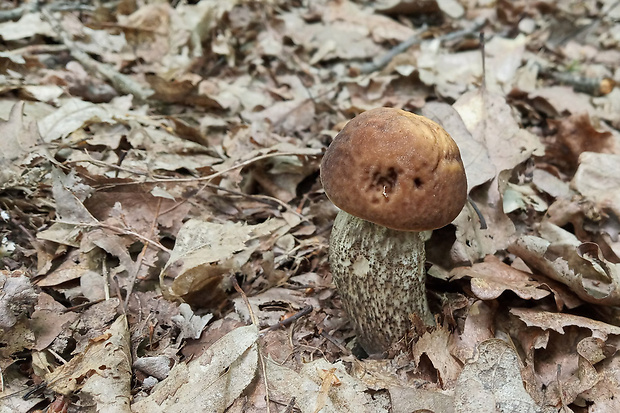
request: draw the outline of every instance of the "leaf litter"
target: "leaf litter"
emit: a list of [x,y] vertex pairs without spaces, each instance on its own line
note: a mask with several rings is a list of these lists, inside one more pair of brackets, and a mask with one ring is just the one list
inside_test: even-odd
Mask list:
[[[1,63],[0,248],[0,411],[192,411],[408,412],[413,411],[604,412],[617,410],[620,385],[619,348],[620,228],[620,95],[618,2],[432,1],[415,3],[395,0],[377,2],[207,1],[125,1],[100,3],[4,2],[0,10]],[[321,154],[350,118],[376,106],[393,106],[420,113],[442,124],[461,147],[471,201],[452,224],[435,232],[427,243],[429,300],[439,323],[384,359],[363,358],[333,285],[327,260],[329,232],[337,210],[326,198],[318,178]]]

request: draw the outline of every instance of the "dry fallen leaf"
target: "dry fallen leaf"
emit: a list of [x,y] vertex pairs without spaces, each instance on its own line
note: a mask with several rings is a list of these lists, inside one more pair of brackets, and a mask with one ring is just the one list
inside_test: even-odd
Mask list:
[[446,326],[438,326],[422,335],[413,346],[412,351],[413,358],[416,364],[419,365],[423,354],[431,361],[433,366],[437,371],[442,388],[450,388],[461,372],[461,365],[450,352],[449,344],[450,332]]
[[489,157],[488,150],[485,145],[473,137],[454,107],[446,103],[436,102],[428,102],[421,110],[422,115],[434,120],[442,125],[458,145],[466,172],[469,190],[495,178],[497,171]]
[[99,340],[93,340],[84,351],[46,376],[48,387],[59,393],[68,395],[79,390],[83,402],[94,405],[97,411],[104,412],[130,412],[131,361],[128,324],[125,316],[120,316]]
[[478,347],[474,358],[467,363],[457,381],[454,396],[456,413],[484,412],[493,413],[497,412],[506,413],[537,413],[545,411],[535,403],[523,386],[517,353],[511,346],[502,340],[496,339],[490,339],[481,343]]
[[216,342],[198,358],[186,363],[177,364],[170,372],[167,378],[156,385],[152,393],[147,397],[139,400],[132,404],[131,411],[136,413],[185,412],[198,410],[208,412],[224,412],[247,388],[254,379],[257,371],[258,361],[258,329],[253,325],[235,329]]
[[548,222],[542,224],[539,230],[545,238],[529,235],[520,236],[514,244],[509,247],[509,251],[520,257],[531,268],[550,278],[568,286],[578,297],[587,302],[606,305],[618,305],[620,301],[620,265],[609,262],[603,258],[598,246],[593,243],[582,243],[572,234]]
[[620,154],[606,154],[590,152],[583,152],[579,158],[579,166],[571,182],[571,186],[588,200],[592,201],[601,211],[608,210],[613,211],[617,220],[620,215]]
[[[541,156],[544,152],[544,147],[536,136],[519,126],[512,113],[510,107],[503,96],[485,91],[474,91],[462,95],[453,105],[475,140],[483,144],[487,151],[492,163],[496,169],[496,175],[505,170],[511,170],[517,165],[535,155]],[[495,202],[495,197],[490,199]]]
[[513,268],[502,262],[495,256],[488,256],[483,263],[477,263],[470,267],[457,267],[450,272],[452,276],[451,280],[456,280],[466,277],[470,277],[472,291],[475,296],[483,300],[492,300],[497,298],[505,291],[512,291],[520,297],[524,299],[530,299],[539,300],[549,295],[550,293],[544,284],[532,279],[530,275],[526,273]]
[[[201,305],[207,304],[215,308],[223,298],[217,298],[227,289],[228,281],[224,276],[233,270],[239,270],[248,260],[253,252],[260,247],[261,238],[276,235],[278,231],[289,228],[283,219],[270,219],[261,224],[253,225],[228,222],[221,224],[192,220],[187,221],[178,233],[175,246],[161,276],[162,284],[165,276],[175,275],[170,291],[173,297],[182,297],[187,301]],[[213,299],[208,300],[200,294],[209,294]]]
[[38,296],[31,284],[29,278],[24,275],[22,271],[11,272],[4,270],[0,270],[0,334],[4,335],[10,328],[16,324],[19,318],[24,318],[34,310],[34,304],[36,303]]
[[569,173],[575,170],[577,166],[579,157],[584,152],[610,153],[613,147],[612,132],[600,132],[594,128],[587,113],[582,113],[570,116],[557,121],[551,121],[551,126],[555,127],[557,130],[553,144],[549,145],[546,150],[546,156],[550,158],[552,163],[557,164]]
[[[283,400],[290,400],[295,397],[295,405],[304,413],[315,413],[319,397],[323,406],[321,412],[330,413],[355,413],[360,412],[387,413],[388,409],[383,396],[371,397],[367,391],[367,387],[358,379],[348,374],[344,368],[342,362],[331,364],[324,359],[320,359],[306,364],[297,372],[267,359],[266,361],[267,379],[273,390],[273,396]],[[324,381],[321,375],[326,378],[336,376],[340,384],[336,385],[331,381],[328,391],[325,398],[320,391]],[[333,372],[327,375],[323,372]]]
[[7,121],[0,121],[0,136],[11,136],[15,139],[8,139],[3,144],[2,151],[0,151],[0,189],[4,189],[8,187],[16,185],[25,178],[19,176],[24,172],[20,165],[27,163],[27,155],[37,152],[35,148],[38,143],[40,138],[35,123],[26,123],[23,113],[24,109],[24,102],[16,102],[12,107],[9,117]]
[[513,308],[509,311],[518,317],[529,326],[533,326],[545,329],[551,329],[563,335],[565,326],[576,326],[589,329],[595,334],[610,335],[620,335],[620,327],[615,326],[599,321],[576,315],[560,313],[552,313],[539,310],[529,309],[523,309]]

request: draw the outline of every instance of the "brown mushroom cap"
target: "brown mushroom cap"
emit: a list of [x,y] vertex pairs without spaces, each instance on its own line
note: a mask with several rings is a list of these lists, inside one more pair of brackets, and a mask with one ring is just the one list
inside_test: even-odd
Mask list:
[[365,112],[350,121],[334,139],[324,156],[321,166],[321,180],[328,198],[337,206],[350,214],[382,226],[402,231],[421,231],[439,228],[449,224],[459,213],[467,200],[467,181],[458,146],[441,126],[427,118],[394,108],[377,108]]

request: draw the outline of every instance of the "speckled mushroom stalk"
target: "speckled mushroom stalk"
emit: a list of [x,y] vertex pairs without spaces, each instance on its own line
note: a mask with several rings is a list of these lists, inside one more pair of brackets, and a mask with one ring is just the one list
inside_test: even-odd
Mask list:
[[331,237],[329,258],[334,281],[340,294],[345,309],[354,325],[360,345],[370,354],[383,352],[394,342],[404,337],[409,325],[408,315],[415,313],[429,326],[435,323],[428,306],[425,291],[425,254],[423,232],[414,232],[396,231],[353,216],[341,210],[335,219]]
[[410,326],[410,314],[417,314],[428,326],[435,323],[428,306],[425,290],[425,241],[423,231],[444,227],[457,216],[465,203],[467,195],[467,184],[458,146],[444,130],[432,120],[397,109],[377,108],[363,113],[348,123],[336,137],[326,152],[321,165],[321,179],[326,193],[332,202],[341,209],[336,218],[331,234],[329,258],[334,282],[339,292],[345,309],[354,325],[360,345],[370,354],[383,353],[394,343],[404,338]]

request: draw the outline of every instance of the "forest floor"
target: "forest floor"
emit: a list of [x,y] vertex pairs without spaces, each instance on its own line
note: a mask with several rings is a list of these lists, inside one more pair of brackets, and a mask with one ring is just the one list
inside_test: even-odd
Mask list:
[[[620,1],[396,0],[369,1],[287,0],[157,1],[153,0],[0,2],[0,412],[394,412],[620,412],[620,88]],[[332,281],[327,256],[329,235],[337,209],[325,196],[318,177],[322,154],[347,121],[366,110],[385,105],[425,115],[441,124],[459,145],[467,174],[469,193],[480,214],[469,203],[451,225],[435,231],[427,243],[428,297],[438,323],[384,358],[364,358]]]

